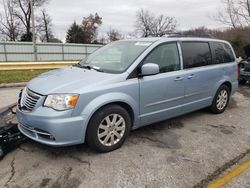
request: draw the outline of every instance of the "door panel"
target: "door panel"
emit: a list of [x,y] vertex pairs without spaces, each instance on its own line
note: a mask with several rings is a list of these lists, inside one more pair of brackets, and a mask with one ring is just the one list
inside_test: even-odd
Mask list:
[[184,82],[183,84],[184,76],[184,72],[181,70],[179,53],[178,48],[176,43],[166,43],[168,44],[163,44],[155,48],[146,58],[143,63],[154,63],[159,65],[160,71],[159,75],[147,76],[144,77],[139,80],[140,90],[140,113],[141,125],[145,125],[164,120],[181,114],[182,110],[182,106],[184,102]]
[[185,85],[185,94],[184,105],[183,109],[184,113],[192,111],[208,106],[212,103],[214,92],[214,85],[216,85],[220,79],[223,72],[216,66],[207,66],[203,67],[186,70],[185,71],[186,73],[184,77],[185,77],[184,83]]
[[210,48],[209,42],[196,42],[189,41],[187,42],[181,42],[181,46],[183,57],[183,65],[186,73],[184,77],[185,77],[184,83],[185,87],[185,95],[183,111],[184,113],[192,111],[208,106],[212,103],[214,86],[220,79],[222,72],[217,66],[213,66],[212,55]]
[[182,107],[184,100],[184,87],[183,80],[181,80],[182,76],[184,75],[182,71],[176,71],[178,72],[166,73],[142,78],[139,82],[140,86],[140,104],[141,124],[143,125],[150,124],[155,122],[164,120],[178,115],[182,113]]

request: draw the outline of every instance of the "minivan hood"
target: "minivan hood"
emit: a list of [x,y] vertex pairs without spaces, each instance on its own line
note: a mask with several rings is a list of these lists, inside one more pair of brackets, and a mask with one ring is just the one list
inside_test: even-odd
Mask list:
[[97,85],[111,79],[112,78],[114,78],[114,74],[105,73],[101,72],[98,72],[94,70],[89,70],[71,66],[71,67],[53,70],[48,72],[44,73],[30,81],[27,85],[28,88],[33,91],[40,94],[45,95],[56,93],[77,93],[78,89],[84,87]]

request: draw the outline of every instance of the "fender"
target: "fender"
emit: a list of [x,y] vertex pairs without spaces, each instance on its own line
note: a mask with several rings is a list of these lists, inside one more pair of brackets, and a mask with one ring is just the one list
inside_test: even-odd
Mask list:
[[134,128],[139,126],[139,110],[138,112],[139,107],[138,107],[139,105],[137,101],[130,96],[126,94],[117,92],[112,92],[114,93],[110,93],[99,96],[88,103],[86,107],[83,110],[81,114],[82,116],[86,117],[86,124],[87,126],[91,118],[96,111],[102,107],[111,103],[120,102],[126,103],[127,104],[132,108],[134,115],[134,119],[133,126]]
[[[219,88],[223,83],[228,82],[231,84],[232,90],[233,88],[233,82],[232,84],[231,80],[229,76],[223,76],[223,78],[217,83],[216,84],[214,87],[213,97],[213,99],[215,95]],[[233,94],[231,91],[231,96]]]

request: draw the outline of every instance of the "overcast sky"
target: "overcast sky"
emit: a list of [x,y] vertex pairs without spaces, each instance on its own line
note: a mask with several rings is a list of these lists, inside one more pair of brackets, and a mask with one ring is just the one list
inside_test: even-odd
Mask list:
[[103,24],[100,29],[100,33],[106,32],[110,27],[116,29],[125,34],[129,34],[135,30],[136,11],[142,8],[153,12],[155,15],[162,14],[175,17],[178,22],[178,29],[184,30],[185,29],[194,28],[200,26],[205,26],[209,28],[220,28],[224,27],[210,18],[215,15],[220,6],[220,0],[149,0],[51,0],[47,7],[48,12],[51,16],[53,20],[53,28],[55,33],[58,38],[63,39],[67,30],[75,19],[79,24],[83,17],[96,12],[103,18]]

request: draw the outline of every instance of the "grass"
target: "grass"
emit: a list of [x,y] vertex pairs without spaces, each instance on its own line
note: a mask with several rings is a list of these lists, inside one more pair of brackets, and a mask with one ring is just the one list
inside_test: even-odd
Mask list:
[[16,70],[0,71],[0,84],[5,83],[11,83],[26,82],[39,75],[42,73],[49,71],[48,69],[44,69],[42,70]]

